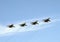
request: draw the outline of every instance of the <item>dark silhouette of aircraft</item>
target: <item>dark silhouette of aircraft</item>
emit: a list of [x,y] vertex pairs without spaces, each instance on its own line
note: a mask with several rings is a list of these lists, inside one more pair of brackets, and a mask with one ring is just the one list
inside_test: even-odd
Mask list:
[[39,24],[38,23],[38,21],[35,21],[30,23],[33,25]]
[[50,18],[48,18],[46,19],[42,20],[45,22],[50,22]]
[[20,24],[21,27],[27,26],[26,23],[22,23],[24,24]]
[[7,27],[11,28],[16,27],[12,24]]

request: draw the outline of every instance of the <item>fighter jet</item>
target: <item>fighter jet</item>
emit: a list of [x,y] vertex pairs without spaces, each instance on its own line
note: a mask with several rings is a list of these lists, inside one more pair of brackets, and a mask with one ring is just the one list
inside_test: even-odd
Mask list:
[[19,25],[22,27],[27,26],[26,23],[23,23]]
[[35,21],[30,23],[33,25],[39,24],[38,23],[38,21]]
[[16,27],[12,24],[7,26],[9,27],[10,28]]
[[50,18],[48,18],[46,19],[42,20],[45,22],[50,22]]

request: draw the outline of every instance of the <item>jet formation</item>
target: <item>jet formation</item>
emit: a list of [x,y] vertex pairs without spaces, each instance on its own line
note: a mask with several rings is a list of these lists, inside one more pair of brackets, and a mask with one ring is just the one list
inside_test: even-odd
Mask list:
[[[31,22],[31,25],[35,25],[39,24],[38,21],[39,20],[35,20],[37,21]],[[47,23],[50,22],[50,18],[46,18],[48,19],[43,19],[43,22]],[[19,26],[24,27],[28,25],[25,23],[21,23],[23,24],[19,24]],[[7,26],[10,28],[16,27],[14,25],[14,24],[12,24]]]

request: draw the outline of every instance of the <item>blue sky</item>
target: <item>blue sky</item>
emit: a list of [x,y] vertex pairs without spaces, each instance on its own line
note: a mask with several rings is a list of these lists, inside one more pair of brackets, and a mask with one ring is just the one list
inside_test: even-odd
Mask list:
[[[6,25],[10,23],[14,23],[18,21],[22,21],[31,19],[35,18],[46,17],[50,16],[51,18],[53,16],[55,18],[60,18],[60,0],[0,0],[0,25]],[[60,25],[59,27],[60,23],[59,25],[60,22],[56,22],[58,23],[54,23],[53,26],[48,28],[36,31],[26,32],[21,33],[17,33],[14,35],[8,36],[0,37],[0,42],[60,42]]]

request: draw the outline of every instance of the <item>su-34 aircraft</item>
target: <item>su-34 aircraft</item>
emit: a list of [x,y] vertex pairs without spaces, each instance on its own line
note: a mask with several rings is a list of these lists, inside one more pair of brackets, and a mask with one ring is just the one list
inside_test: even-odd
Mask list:
[[14,24],[7,25],[9,26],[7,27],[11,28],[15,27]]
[[33,25],[39,24],[38,21],[38,20],[35,21],[30,23]]
[[[43,19],[43,22],[47,23],[51,21],[50,18],[46,18],[48,19]],[[31,25],[35,25],[39,24],[38,21],[38,20],[31,22]],[[23,23],[21,24],[18,25],[22,27],[28,26],[26,23]],[[16,27],[14,25],[14,24],[12,24],[7,26],[10,28]]]
[[45,22],[50,22],[50,18],[48,18],[46,19],[42,20]]
[[23,27],[27,26],[26,23],[19,24],[21,25],[19,26]]

